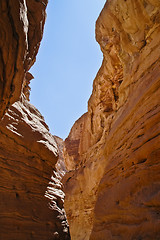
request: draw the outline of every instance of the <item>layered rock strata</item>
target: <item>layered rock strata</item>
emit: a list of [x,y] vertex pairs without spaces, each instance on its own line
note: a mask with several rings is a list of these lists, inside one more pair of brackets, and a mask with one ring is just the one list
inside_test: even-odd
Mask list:
[[[52,239],[69,239],[68,234],[68,227],[63,206],[63,202],[64,194],[61,189],[60,178],[55,167],[58,157],[58,149],[55,138],[50,134],[42,116],[37,109],[26,100],[23,95],[20,100],[12,105],[8,110],[1,122],[0,129],[0,177],[1,181],[0,186],[0,239],[17,239],[43,239],[47,240]],[[51,175],[55,175],[51,179],[55,181],[50,188],[50,192],[46,196],[50,199],[54,199],[54,207],[46,197],[44,197]]]
[[108,0],[105,5],[96,23],[96,38],[100,45],[103,55],[103,63],[93,83],[93,91],[88,103],[88,111],[74,124],[68,137],[65,141],[64,155],[67,167],[69,171],[64,177],[65,189],[65,208],[70,227],[71,239],[75,240],[90,239],[100,240],[111,239],[160,239],[160,204],[160,153],[159,149],[160,145],[159,107],[160,69],[160,2],[156,0]]
[[49,133],[49,129],[40,113],[29,101],[30,81],[33,77],[28,71],[35,61],[42,36],[45,19],[45,9],[47,4],[47,0],[40,1],[36,0],[5,0],[0,2],[0,120],[0,216],[0,239],[11,240],[28,240],[33,239],[37,240],[70,239],[68,231],[68,225],[63,207],[64,195],[62,190],[61,177],[66,172],[60,149],[61,140],[53,136]]

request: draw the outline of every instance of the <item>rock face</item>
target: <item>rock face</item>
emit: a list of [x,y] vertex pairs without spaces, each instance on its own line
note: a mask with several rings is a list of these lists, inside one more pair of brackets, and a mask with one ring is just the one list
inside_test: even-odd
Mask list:
[[0,118],[3,116],[7,108],[12,105],[15,101],[19,100],[22,90],[25,86],[28,78],[28,71],[35,61],[35,60],[39,47],[42,36],[45,19],[45,11],[48,0],[41,1],[31,0],[18,0],[14,1],[10,0],[4,0],[0,2]]
[[160,129],[159,122],[160,116],[159,112],[160,64],[160,2],[156,0],[123,0],[108,0],[105,5],[96,23],[96,38],[100,45],[103,55],[103,63],[93,83],[93,91],[88,103],[88,112],[76,122],[65,142],[64,152],[66,165],[69,171],[65,176],[63,180],[65,184],[65,208],[70,227],[71,239],[76,240],[84,240],[93,239],[97,240],[114,239],[160,239],[160,204],[160,166],[159,135]]
[[[36,108],[27,101],[23,95],[20,100],[12,105],[8,110],[1,122],[0,129],[0,177],[1,181],[0,188],[0,239],[37,239],[43,239],[47,240],[52,239],[69,239],[68,234],[68,227],[63,206],[63,202],[64,194],[61,189],[60,177],[59,177],[55,167],[58,156],[58,150],[55,138],[50,134],[43,118]],[[50,199],[54,199],[54,206],[50,204],[50,201],[44,196],[52,174],[54,177],[55,184],[50,187],[50,192],[46,196]],[[53,173],[53,167],[55,168]]]
[[33,77],[28,71],[35,61],[36,56],[42,36],[45,17],[45,9],[47,4],[47,0],[40,1],[36,0],[5,0],[0,2],[0,120],[0,216],[0,240],[28,240],[32,239],[37,240],[70,239],[65,213],[63,206],[64,198],[64,194],[61,189],[62,185],[60,181],[66,170],[64,164],[60,147],[63,144],[61,140],[51,135],[43,117],[33,105],[29,103],[29,85],[30,81]]

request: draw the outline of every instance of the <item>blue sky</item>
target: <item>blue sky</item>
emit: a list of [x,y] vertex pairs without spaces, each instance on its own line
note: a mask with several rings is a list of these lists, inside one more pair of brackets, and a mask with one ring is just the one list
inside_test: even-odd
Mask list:
[[92,84],[102,62],[102,55],[100,48],[95,39],[95,23],[98,16],[104,5],[105,0],[50,0],[47,9],[47,18],[43,38],[36,62],[31,70],[34,78],[31,82],[31,94],[30,99],[31,103],[35,105],[45,118],[45,120],[49,127],[51,133],[65,139],[68,135],[70,130],[74,123],[81,115],[87,111],[87,103],[92,91]]

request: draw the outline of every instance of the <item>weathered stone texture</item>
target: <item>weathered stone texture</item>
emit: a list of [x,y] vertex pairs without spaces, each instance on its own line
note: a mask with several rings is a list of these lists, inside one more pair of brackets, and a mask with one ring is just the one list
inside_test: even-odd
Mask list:
[[[19,101],[13,104],[8,110],[1,122],[0,129],[0,177],[1,181],[0,188],[0,239],[11,239],[15,240],[22,239],[43,239],[47,240],[52,239],[68,239],[68,228],[63,207],[63,202],[64,194],[61,189],[60,179],[56,172],[55,164],[56,164],[58,156],[58,148],[54,137],[50,134],[42,116],[37,109],[26,100],[24,96]],[[50,193],[46,196],[50,199],[54,199],[54,206],[51,205],[49,200],[44,196],[51,177],[54,173],[55,184],[50,187]]]
[[[35,61],[42,36],[45,19],[45,11],[48,0],[41,1],[37,0],[2,0],[0,3],[0,121],[0,219],[0,240],[28,240],[32,239],[37,240],[70,239],[68,231],[68,225],[63,207],[64,195],[62,190],[61,177],[65,173],[65,168],[61,153],[56,142],[62,142],[49,133],[49,129],[40,113],[29,101],[30,81],[33,77],[28,71]],[[58,161],[58,154],[60,158]]]
[[64,178],[66,196],[65,201],[65,207],[70,227],[71,236],[72,240],[93,239],[97,240],[112,239],[160,239],[160,231],[159,207],[160,199],[159,193],[160,189],[160,141],[159,135],[160,129],[159,123],[160,115],[159,97],[160,79],[160,2],[156,0],[123,0],[108,0],[105,5],[96,23],[96,37],[103,53],[103,63],[93,83],[93,91],[88,103],[88,112],[82,125],[82,119],[77,121],[65,143],[65,160],[69,171]]
[[26,74],[35,61],[36,56],[39,48],[40,42],[42,38],[43,30],[45,19],[45,11],[48,0],[41,1],[31,0],[4,0],[0,2],[0,118],[3,116],[7,108],[12,105],[15,101],[19,100],[22,90],[25,85]]

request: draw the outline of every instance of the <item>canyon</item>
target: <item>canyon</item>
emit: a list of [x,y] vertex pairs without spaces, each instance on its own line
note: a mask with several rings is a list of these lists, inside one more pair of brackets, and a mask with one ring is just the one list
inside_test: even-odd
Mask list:
[[0,239],[25,240],[35,239],[48,240],[54,239],[91,240],[121,240],[153,240],[160,239],[160,136],[159,115],[160,63],[160,0],[107,0],[96,23],[96,39],[100,46],[103,54],[103,62],[93,83],[93,91],[88,103],[88,111],[76,121],[65,141],[56,136],[51,135],[42,115],[29,101],[30,88],[29,83],[33,77],[29,70],[36,60],[36,56],[41,42],[46,15],[47,0],[21,0],[15,1],[8,0],[0,2],[0,142]]

